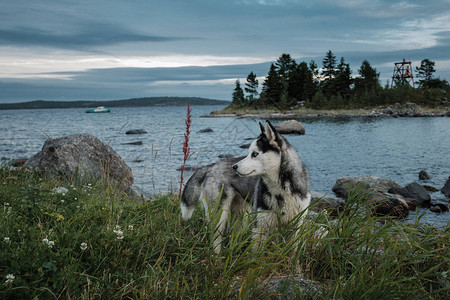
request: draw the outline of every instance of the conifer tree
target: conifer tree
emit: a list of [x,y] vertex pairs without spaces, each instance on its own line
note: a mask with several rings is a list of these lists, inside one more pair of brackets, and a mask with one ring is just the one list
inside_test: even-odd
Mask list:
[[366,60],[364,60],[361,65],[360,69],[358,69],[358,74],[359,72],[360,77],[355,79],[355,92],[360,94],[364,94],[373,93],[381,87],[379,81],[380,73],[377,73],[377,70],[371,66],[371,64]]
[[252,72],[247,76],[247,80],[245,84],[245,91],[247,94],[247,99],[250,104],[257,98],[258,94],[258,89],[259,83],[257,79],[256,80],[256,75]]
[[279,74],[274,64],[271,65],[269,72],[263,84],[263,104],[270,106],[277,106],[280,101],[281,94],[283,89]]
[[239,79],[235,81],[235,88],[232,94],[232,105],[235,106],[241,106],[245,105],[245,100],[244,93],[241,87]]

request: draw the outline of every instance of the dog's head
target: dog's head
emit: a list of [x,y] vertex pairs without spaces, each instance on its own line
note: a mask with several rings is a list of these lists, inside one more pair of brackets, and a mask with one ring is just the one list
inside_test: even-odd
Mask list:
[[264,176],[270,174],[277,174],[279,170],[281,162],[281,153],[287,148],[287,143],[283,137],[276,130],[268,120],[265,125],[265,126],[260,123],[261,135],[254,141],[253,141],[249,148],[249,155],[234,165],[233,168],[237,174],[244,177],[249,176]]

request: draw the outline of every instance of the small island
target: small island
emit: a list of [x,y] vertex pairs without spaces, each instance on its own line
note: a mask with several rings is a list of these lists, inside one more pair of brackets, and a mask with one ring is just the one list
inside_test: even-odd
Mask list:
[[342,56],[338,64],[335,56],[330,49],[322,60],[323,65],[320,69],[314,61],[297,63],[289,54],[282,54],[275,63],[271,65],[269,71],[262,84],[262,90],[259,94],[259,82],[255,73],[251,72],[247,77],[244,88],[236,79],[231,105],[221,110],[212,112],[210,116],[231,116],[269,118],[282,119],[300,117],[310,118],[321,117],[386,116],[402,117],[435,116],[449,116],[449,106],[450,84],[445,80],[434,77],[435,69],[435,62],[428,59],[422,60],[420,66],[415,68],[416,76],[416,83],[410,62],[403,61],[394,65],[399,68],[398,64],[406,67],[398,72],[388,81],[384,87],[380,84],[380,74],[366,59],[362,62],[357,75],[353,76],[350,66]]

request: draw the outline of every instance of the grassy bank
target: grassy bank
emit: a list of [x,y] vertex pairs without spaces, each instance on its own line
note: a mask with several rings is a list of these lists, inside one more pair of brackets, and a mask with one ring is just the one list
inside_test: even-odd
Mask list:
[[250,251],[252,244],[249,224],[244,220],[237,220],[224,241],[224,251],[218,256],[212,251],[213,222],[206,224],[202,210],[197,209],[192,220],[185,222],[180,219],[179,201],[173,194],[157,196],[151,200],[133,200],[101,183],[84,180],[60,181],[50,178],[41,178],[38,174],[27,171],[11,171],[6,168],[0,168],[0,298],[79,299],[90,298],[141,299],[178,298],[191,299],[254,298],[271,295],[275,297],[282,294],[290,298],[403,299],[442,299],[450,297],[450,228],[436,229],[418,224],[408,225],[392,221],[380,226],[379,219],[361,213],[359,196],[352,196],[345,213],[333,220],[323,212],[302,225],[298,251],[294,252],[288,235],[296,225],[288,226],[271,237],[263,249],[255,252]]

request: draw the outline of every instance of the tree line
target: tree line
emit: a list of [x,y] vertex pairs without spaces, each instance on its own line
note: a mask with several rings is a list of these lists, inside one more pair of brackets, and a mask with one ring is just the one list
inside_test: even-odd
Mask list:
[[358,75],[353,77],[351,67],[342,56],[339,61],[330,49],[322,60],[322,66],[321,71],[313,59],[310,63],[303,62],[298,63],[288,54],[282,54],[275,63],[271,64],[269,71],[262,84],[262,90],[259,94],[259,82],[255,73],[250,71],[243,88],[239,80],[236,80],[232,96],[232,107],[271,108],[287,109],[297,106],[301,103],[307,108],[321,109],[360,108],[410,102],[432,107],[440,104],[442,100],[450,94],[450,86],[448,82],[435,77],[435,62],[428,59],[422,60],[420,65],[415,69],[418,82],[418,88],[412,88],[405,78],[396,78],[396,86],[391,86],[388,81],[383,88],[380,83],[380,73],[365,59],[357,70]]

